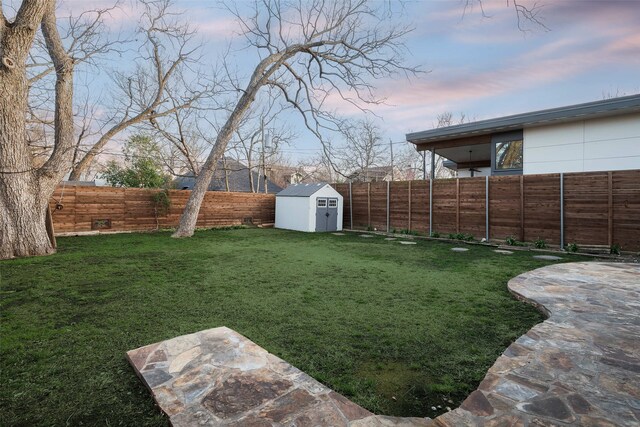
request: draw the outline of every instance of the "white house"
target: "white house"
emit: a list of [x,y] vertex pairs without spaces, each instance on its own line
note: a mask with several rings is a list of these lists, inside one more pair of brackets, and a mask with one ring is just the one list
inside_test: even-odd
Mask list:
[[286,229],[309,232],[342,231],[343,203],[343,197],[332,187],[328,184],[294,184],[276,194],[275,224],[276,228]]
[[445,158],[445,166],[458,172],[458,177],[480,176],[627,170],[640,168],[640,95],[628,96],[480,121],[407,134],[406,140],[415,144],[418,151],[431,151],[432,163],[436,153]]

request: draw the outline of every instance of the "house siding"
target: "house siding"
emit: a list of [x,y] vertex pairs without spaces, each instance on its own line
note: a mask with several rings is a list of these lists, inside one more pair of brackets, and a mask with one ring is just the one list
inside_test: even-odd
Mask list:
[[627,114],[627,115],[524,129],[524,162],[523,171],[524,175],[551,173],[588,172],[608,170],[627,170],[640,168],[640,113]]

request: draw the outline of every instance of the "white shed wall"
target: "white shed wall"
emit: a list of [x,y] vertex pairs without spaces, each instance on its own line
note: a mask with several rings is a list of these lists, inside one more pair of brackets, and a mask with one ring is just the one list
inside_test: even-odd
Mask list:
[[571,172],[584,172],[610,170],[640,169],[640,113],[628,114],[628,115],[524,129],[523,174]]
[[314,220],[313,228],[310,228],[309,213],[310,198],[306,197],[276,197],[275,223],[275,227],[300,231],[315,231],[315,215]]

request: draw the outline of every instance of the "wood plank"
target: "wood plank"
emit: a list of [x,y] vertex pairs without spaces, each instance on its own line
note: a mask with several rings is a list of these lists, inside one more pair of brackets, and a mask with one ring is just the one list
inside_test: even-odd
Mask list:
[[608,175],[607,179],[608,185],[608,244],[610,248],[613,244],[613,175],[610,170],[607,175]]
[[408,229],[410,232],[411,228],[411,210],[412,206],[411,193],[411,181],[408,181]]

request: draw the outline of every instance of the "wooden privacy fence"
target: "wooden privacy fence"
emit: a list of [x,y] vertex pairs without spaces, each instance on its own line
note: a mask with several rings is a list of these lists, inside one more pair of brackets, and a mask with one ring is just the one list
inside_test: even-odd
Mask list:
[[640,170],[627,171],[484,177],[416,181],[337,184],[332,185],[344,196],[344,228],[361,229],[369,227],[384,231],[407,230],[428,234],[435,231],[441,234],[458,233],[471,234],[478,239],[501,240],[511,236],[521,241],[533,241],[543,238],[548,244],[564,246],[569,243],[588,245],[619,245],[623,250],[640,251]]
[[[155,204],[151,197],[162,190],[147,189],[78,186],[60,185],[49,202],[56,234],[64,233],[83,232],[95,230],[106,231],[146,231],[161,228],[176,227],[184,207],[190,194],[188,190],[172,190],[168,192],[171,204],[166,214],[161,212],[156,216]],[[211,227],[236,225],[251,221],[255,225],[275,222],[275,195],[269,194],[218,192],[207,192],[204,199],[197,221],[197,227]],[[56,205],[62,205],[62,209],[56,209]]]

